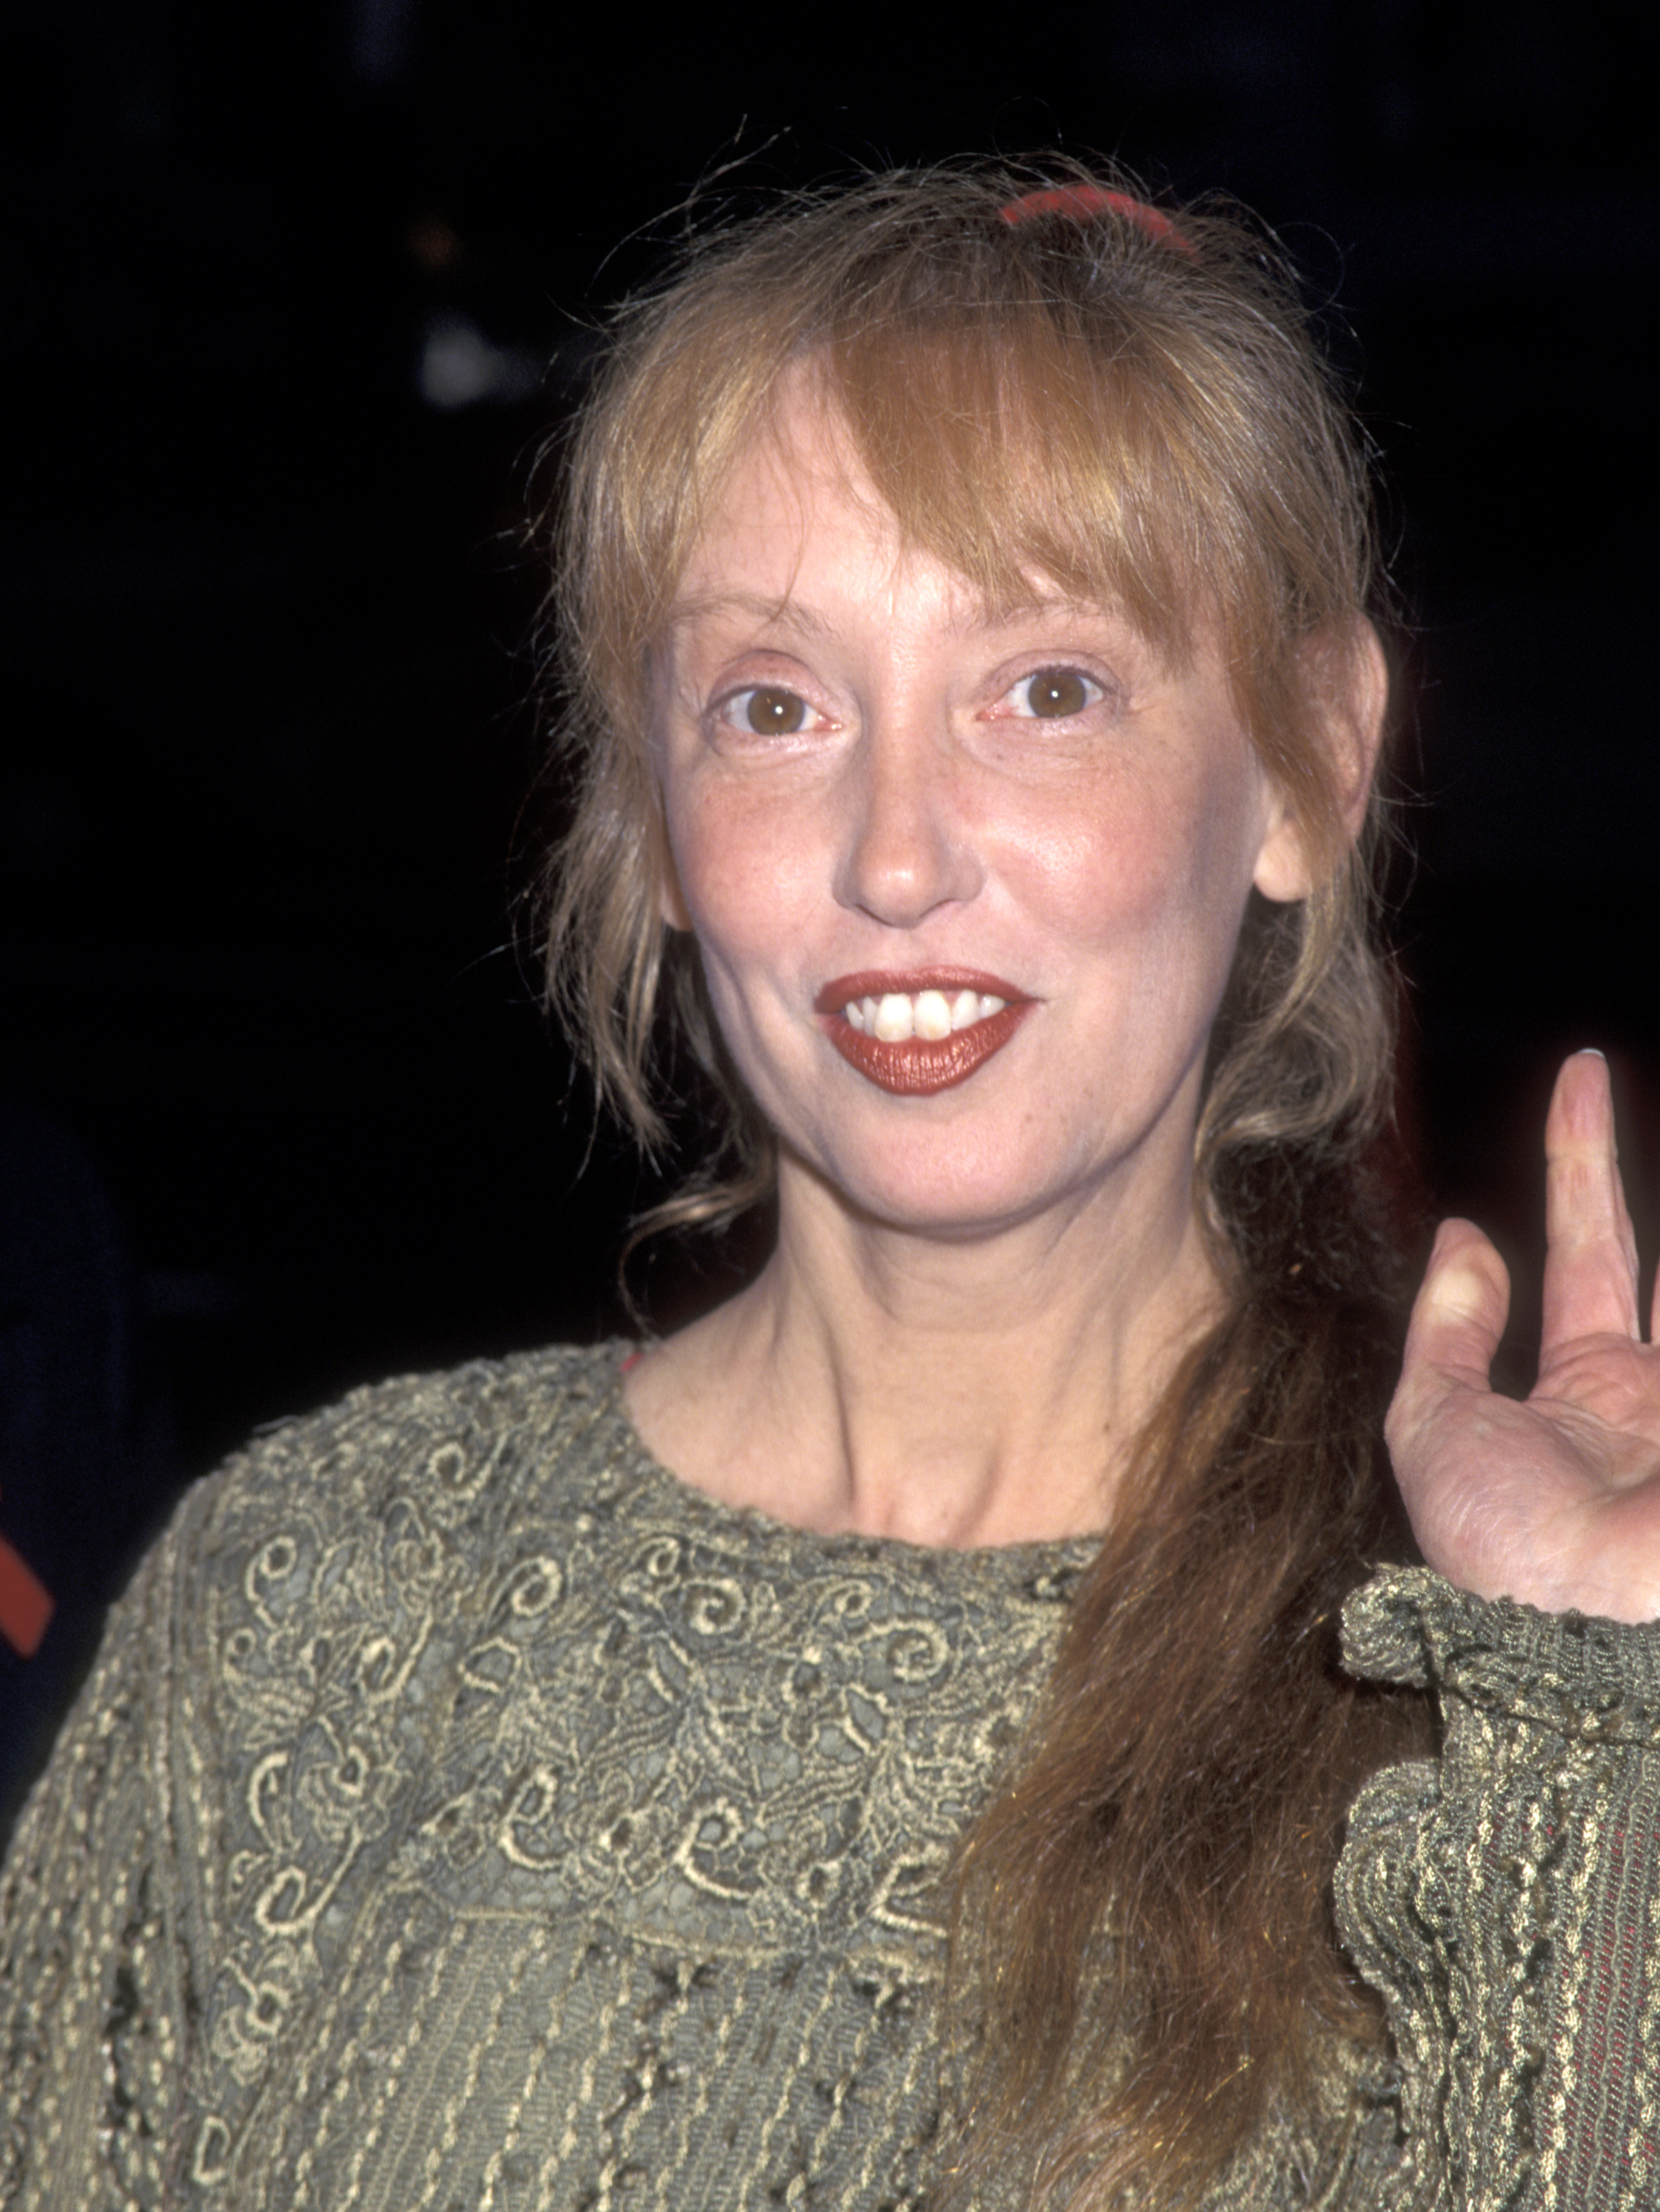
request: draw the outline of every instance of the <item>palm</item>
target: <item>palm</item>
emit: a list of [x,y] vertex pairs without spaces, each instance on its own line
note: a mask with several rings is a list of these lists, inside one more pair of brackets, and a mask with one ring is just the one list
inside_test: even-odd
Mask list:
[[1425,1559],[1450,1580],[1484,1596],[1508,1595],[1554,1612],[1571,1607],[1631,1621],[1660,1616],[1660,1348],[1643,1340],[1637,1310],[1635,1248],[1615,1159],[1606,1066],[1597,1054],[1573,1057],[1560,1075],[1547,1126],[1548,1244],[1540,1378],[1525,1402],[1493,1395],[1488,1372],[1508,1310],[1508,1282],[1502,1261],[1485,1237],[1467,1222],[1444,1223],[1414,1312],[1388,1433],[1397,1477]]

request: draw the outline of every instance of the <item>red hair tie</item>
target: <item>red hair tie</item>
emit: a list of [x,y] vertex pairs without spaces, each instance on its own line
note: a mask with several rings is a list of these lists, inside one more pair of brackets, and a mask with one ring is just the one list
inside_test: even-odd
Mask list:
[[1161,210],[1130,195],[1094,183],[1034,190],[999,210],[1002,220],[1012,227],[1048,215],[1057,215],[1083,224],[1110,212],[1130,222],[1155,240],[1171,246],[1191,259],[1196,258],[1194,246],[1173,220]]

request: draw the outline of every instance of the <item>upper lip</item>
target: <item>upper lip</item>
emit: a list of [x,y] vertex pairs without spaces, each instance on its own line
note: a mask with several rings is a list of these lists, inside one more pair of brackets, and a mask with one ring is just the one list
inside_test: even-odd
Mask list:
[[950,994],[970,989],[983,996],[995,996],[1009,1003],[1025,1003],[1031,996],[1006,981],[982,971],[952,966],[939,966],[905,974],[880,970],[860,971],[836,978],[823,988],[814,1001],[814,1011],[822,1015],[839,1013],[851,1002],[892,994],[913,996],[927,989]]

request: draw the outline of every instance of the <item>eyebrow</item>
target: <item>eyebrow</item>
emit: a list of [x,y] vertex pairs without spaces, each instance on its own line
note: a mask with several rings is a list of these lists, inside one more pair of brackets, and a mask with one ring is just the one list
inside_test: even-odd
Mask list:
[[[666,626],[670,632],[710,616],[745,615],[769,629],[786,630],[812,638],[835,638],[837,626],[812,607],[793,599],[776,599],[737,589],[732,592],[701,593],[678,600],[670,610]],[[951,621],[948,627],[956,635],[986,635],[1033,617],[1114,618],[1110,608],[1062,593],[1046,593],[998,605],[982,605]]]
[[677,600],[669,611],[666,628],[671,632],[713,615],[734,614],[750,617],[765,627],[788,629],[813,637],[832,637],[836,635],[836,626],[810,608],[792,599],[777,599],[743,591],[698,594]]

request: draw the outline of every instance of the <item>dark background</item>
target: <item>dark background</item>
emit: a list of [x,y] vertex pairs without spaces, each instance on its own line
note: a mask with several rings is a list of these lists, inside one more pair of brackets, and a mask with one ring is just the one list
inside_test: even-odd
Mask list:
[[[580,377],[593,313],[646,271],[688,194],[729,161],[755,185],[965,150],[1117,152],[1160,187],[1231,189],[1265,214],[1307,273],[1384,461],[1389,548],[1406,620],[1402,819],[1417,861],[1397,865],[1393,928],[1408,986],[1405,1119],[1431,1199],[1487,1220],[1518,1268],[1517,1376],[1536,1297],[1539,1121],[1555,1058],[1592,1040],[1614,1054],[1645,1231],[1660,1185],[1660,1022],[1648,975],[1660,758],[1651,735],[1652,335],[1660,247],[1644,56],[1561,1],[1309,0],[1033,14],[1030,28],[726,12],[664,33],[631,10],[581,16],[530,0],[35,0],[18,11],[0,118],[15,164],[4,265],[9,489],[3,524],[9,730],[0,773],[0,1014],[21,1254],[95,1216],[84,1283],[68,1258],[52,1387],[75,1392],[77,1359],[114,1375],[112,1442],[59,1481],[34,1412],[35,1491],[101,1562],[129,1547],[172,1492],[252,1427],[380,1373],[617,1327],[616,1225],[647,1188],[604,1133],[585,1174],[587,1108],[540,1015],[514,914],[545,830],[529,640],[541,583],[522,536],[537,445]],[[80,1571],[26,1504],[27,1469],[0,1464],[0,1528],[58,1582]],[[35,1327],[15,1284],[5,1328]]]

